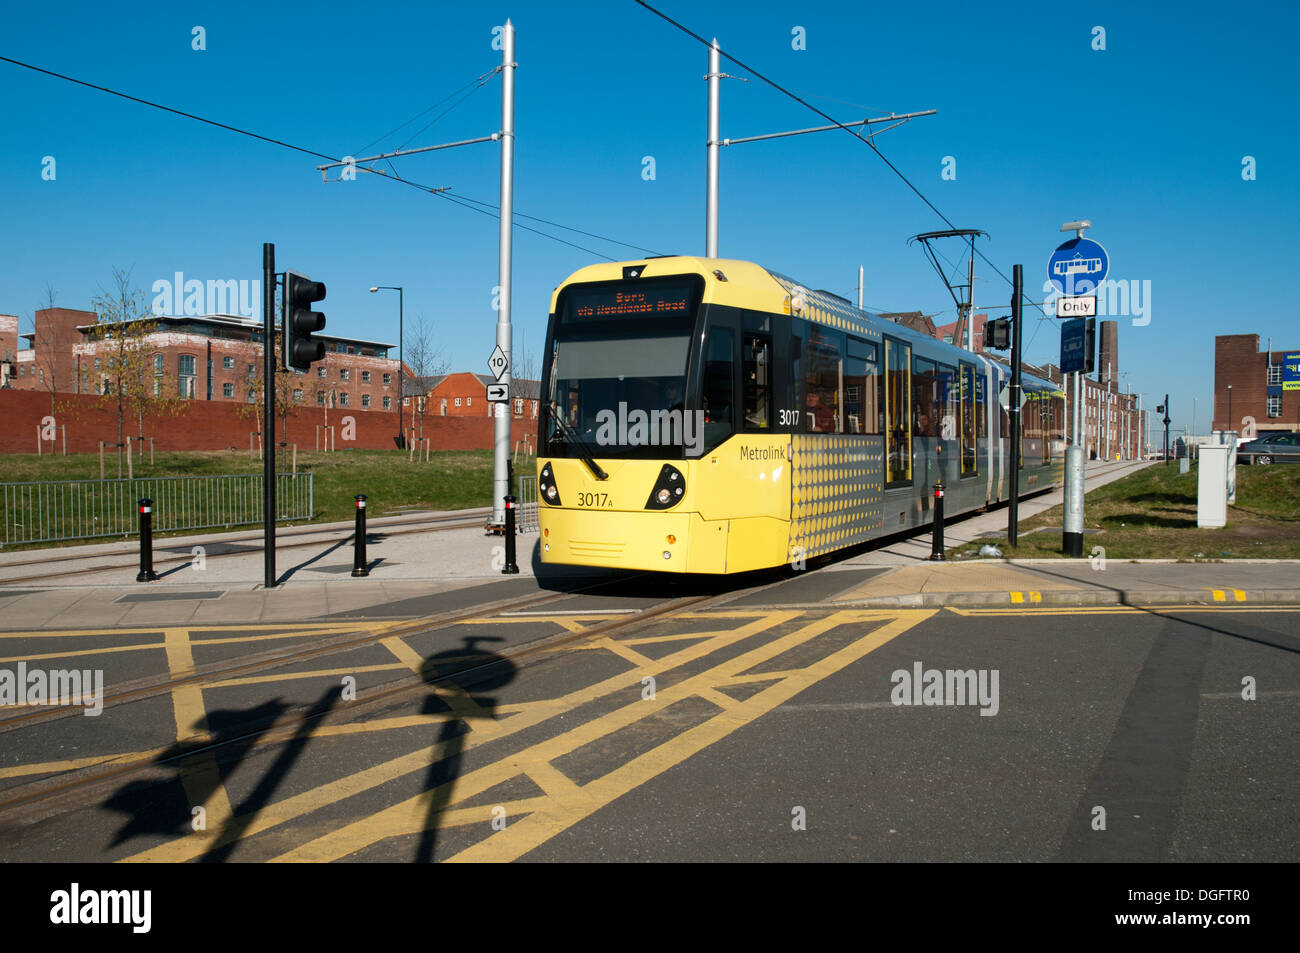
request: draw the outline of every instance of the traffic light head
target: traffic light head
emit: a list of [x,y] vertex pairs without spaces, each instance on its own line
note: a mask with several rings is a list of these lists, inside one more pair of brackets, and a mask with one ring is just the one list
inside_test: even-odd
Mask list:
[[1095,359],[1097,350],[1096,339],[1096,318],[1090,318],[1086,320],[1085,333],[1085,364],[1083,373],[1092,373],[1095,369]]
[[1006,318],[987,321],[985,325],[984,342],[985,349],[994,349],[1005,350],[1011,348],[1011,320]]
[[312,363],[324,359],[326,345],[312,336],[323,329],[327,320],[323,313],[311,310],[311,304],[326,299],[326,285],[322,282],[312,281],[307,276],[285,271],[285,304],[283,362],[285,368],[307,371]]

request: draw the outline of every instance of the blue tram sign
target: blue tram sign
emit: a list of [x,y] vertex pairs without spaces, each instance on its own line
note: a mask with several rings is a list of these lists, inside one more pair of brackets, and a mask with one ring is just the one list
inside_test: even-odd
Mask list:
[[1064,322],[1061,328],[1060,355],[1060,368],[1063,373],[1085,372],[1086,363],[1086,317]]
[[1104,248],[1099,243],[1087,238],[1076,238],[1065,242],[1054,251],[1049,259],[1047,270],[1049,280],[1059,293],[1070,296],[1091,294],[1105,277],[1108,270],[1108,256]]

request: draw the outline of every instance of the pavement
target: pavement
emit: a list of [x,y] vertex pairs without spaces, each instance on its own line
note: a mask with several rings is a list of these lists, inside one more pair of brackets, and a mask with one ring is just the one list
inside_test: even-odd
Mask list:
[[[352,522],[280,531],[276,587],[264,589],[260,531],[155,539],[156,583],[135,583],[139,549],[136,541],[0,554],[0,630],[17,631],[146,626],[243,624],[320,620],[409,618],[496,604],[545,590],[569,591],[588,582],[618,579],[619,573],[541,566],[536,533],[518,536],[518,575],[503,576],[504,543],[478,526],[445,528],[436,521],[454,517],[483,518],[486,509],[456,513],[417,513],[368,521],[368,577],[353,578]],[[838,604],[866,608],[1025,605],[1064,606],[1205,604],[1258,605],[1300,603],[1300,565],[1295,561],[1231,560],[1193,564],[1154,560],[987,559],[931,563],[929,533],[850,553],[813,572],[770,571],[708,582],[717,590],[734,590],[737,605]],[[1005,532],[1007,513],[1001,507],[947,524],[944,541],[951,547]],[[1101,463],[1089,467],[1088,490],[1148,464]],[[1060,502],[1059,490],[1021,503],[1023,520]]]

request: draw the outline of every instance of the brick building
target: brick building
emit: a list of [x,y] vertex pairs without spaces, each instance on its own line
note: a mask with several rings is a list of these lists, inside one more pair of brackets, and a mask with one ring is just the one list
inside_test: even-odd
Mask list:
[[[985,313],[974,314],[971,320],[972,332],[970,339],[972,344],[971,350],[975,353],[984,353],[984,329],[989,316]],[[953,344],[959,322],[955,322],[936,327],[935,336],[946,343]],[[961,347],[963,342],[956,342]]]
[[[259,320],[227,315],[155,317],[160,329],[148,335],[144,346],[151,354],[157,387],[200,401],[254,402],[263,358],[263,325]],[[96,337],[97,317],[94,312],[60,308],[37,310],[34,331],[18,335],[14,317],[0,316],[0,356],[7,360],[12,349],[14,373],[5,375],[6,386],[19,390],[54,390],[61,393],[101,394],[114,371],[113,344]],[[293,394],[298,403],[318,406],[396,412],[398,362],[388,357],[393,344],[318,334],[327,346],[326,357],[296,379]]]
[[1260,350],[1260,337],[1256,334],[1216,335],[1215,342],[1215,362],[1213,430],[1242,430],[1244,417],[1253,417],[1257,431],[1300,431],[1300,349],[1280,350]]
[[[496,382],[491,375],[458,372],[435,379],[428,392],[426,408],[428,413],[440,416],[492,416],[492,406],[487,400],[487,386]],[[536,422],[539,415],[539,381],[516,379],[511,383],[512,399],[512,418]]]

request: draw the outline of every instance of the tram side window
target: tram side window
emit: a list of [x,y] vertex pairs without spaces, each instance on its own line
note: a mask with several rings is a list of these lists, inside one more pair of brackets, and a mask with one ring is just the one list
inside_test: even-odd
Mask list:
[[911,347],[901,342],[885,339],[884,409],[886,441],[886,475],[888,485],[909,484],[912,478],[910,383]]
[[957,373],[950,367],[938,365],[937,388],[937,400],[939,435],[945,440],[955,440],[959,439],[960,416]]
[[730,328],[714,327],[709,332],[706,348],[706,357],[702,390],[702,404],[705,415],[704,437],[706,447],[714,447],[734,431],[733,410],[733,399],[735,383],[734,332]]
[[914,361],[912,381],[912,428],[914,437],[934,437],[938,435],[938,419],[939,406],[937,390],[938,379],[935,365],[929,361],[918,359]]
[[746,431],[767,430],[771,428],[771,349],[770,338],[766,335],[755,334],[747,331],[744,336],[743,350],[744,412],[744,426]]
[[984,439],[988,437],[987,430],[987,375],[976,372],[974,395],[975,399],[976,439]]
[[872,434],[881,432],[877,404],[877,378],[879,374],[876,344],[849,336],[847,340],[846,355],[844,366],[844,396],[845,432],[857,434]]
[[830,433],[840,431],[841,407],[840,393],[841,357],[843,349],[843,336],[840,332],[814,325],[809,335],[806,362],[806,387],[805,412],[809,432]]
[[966,364],[960,364],[960,446],[961,472],[962,476],[975,474],[978,469],[976,445],[975,370],[973,366]]

